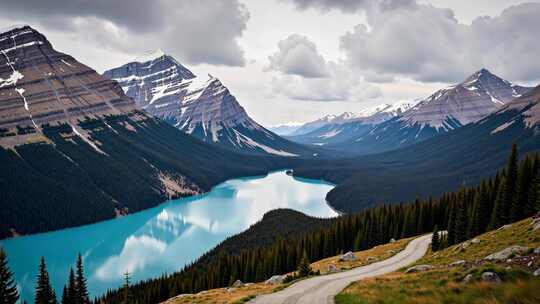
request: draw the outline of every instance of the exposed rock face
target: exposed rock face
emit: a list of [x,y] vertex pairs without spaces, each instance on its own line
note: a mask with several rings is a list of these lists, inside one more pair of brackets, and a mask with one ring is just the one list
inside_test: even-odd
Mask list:
[[514,255],[519,255],[527,253],[530,249],[530,248],[523,246],[514,245],[506,248],[502,250],[491,254],[485,257],[484,260],[489,260],[496,261],[505,260],[509,258]]
[[492,272],[485,272],[481,274],[481,280],[485,282],[499,284],[497,283],[501,283],[501,279],[500,278],[496,273]]
[[454,86],[442,89],[436,92],[402,115],[399,120],[404,122],[408,125],[413,125],[417,124],[422,126],[426,125],[439,130],[447,131],[466,124],[480,120],[490,113],[496,110],[506,103],[520,96],[531,89],[529,88],[514,85],[507,81],[502,79],[483,68],[469,77],[463,82]]
[[449,264],[449,267],[460,267],[465,265],[466,263],[466,261],[464,260],[459,260],[454,262],[453,262]]
[[259,152],[284,156],[298,156],[299,151],[306,152],[303,148],[282,138],[266,129],[251,119],[229,90],[216,77],[197,77],[173,58],[159,50],[148,55],[117,68],[106,71],[103,75],[117,81],[127,95],[133,97],[136,101],[138,106],[152,114],[167,121],[186,133],[197,137],[207,142],[216,143],[239,150]]
[[346,253],[339,258],[339,261],[353,261],[357,260],[357,257],[350,251]]
[[[492,74],[488,70],[482,69],[472,75],[463,82],[436,92],[399,116],[376,125],[364,131],[362,135],[355,138],[347,143],[343,143],[339,148],[353,150],[360,154],[382,152],[408,146],[470,123],[478,122],[485,117],[499,109],[514,99],[525,95],[531,88],[517,86]],[[540,117],[539,114],[530,115]]]
[[282,284],[285,278],[285,276],[279,275],[275,275],[266,281],[265,280],[265,284],[272,285]]
[[24,142],[29,134],[40,133],[44,125],[54,126],[64,122],[74,126],[79,120],[129,112],[135,109],[135,104],[131,99],[124,95],[120,87],[114,82],[100,75],[90,68],[76,61],[73,57],[54,50],[46,37],[28,26],[20,26],[0,34],[0,144],[13,146]]
[[405,272],[405,273],[409,273],[422,272],[434,269],[435,267],[431,265],[427,265],[427,264],[425,265],[419,265],[408,268]]

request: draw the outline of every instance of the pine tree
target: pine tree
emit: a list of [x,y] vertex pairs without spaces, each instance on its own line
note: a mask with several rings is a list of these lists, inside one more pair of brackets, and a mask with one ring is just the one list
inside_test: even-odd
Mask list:
[[460,243],[466,240],[467,238],[467,219],[466,208],[462,204],[457,207],[457,214],[455,226],[455,237],[454,242],[456,243]]
[[432,251],[436,251],[439,250],[440,246],[440,244],[439,233],[438,228],[436,224],[433,232],[432,239],[431,243]]
[[84,276],[84,271],[82,257],[79,253],[77,260],[76,267],[76,272],[75,283],[76,281],[75,290],[75,300],[76,304],[88,304],[90,303],[86,280]]
[[522,162],[519,168],[516,192],[515,197],[512,202],[512,206],[510,214],[510,218],[511,222],[515,222],[521,219],[526,215],[530,215],[526,209],[528,204],[529,187],[530,187],[532,177],[531,175],[532,171],[530,158],[526,157]]
[[67,304],[76,304],[77,291],[76,282],[75,276],[73,268],[70,268],[70,271],[68,279],[67,289],[66,296],[67,296],[66,301]]
[[498,195],[491,223],[491,228],[497,228],[509,222],[514,215],[510,214],[516,194],[517,174],[517,145],[514,144],[507,164],[505,176],[501,186],[499,195]]
[[69,298],[68,289],[66,285],[64,285],[64,286],[61,299],[61,304],[71,304],[69,300],[70,300]]
[[529,190],[529,193],[527,207],[526,209],[527,215],[533,214],[536,212],[540,212],[540,172],[538,172],[535,179],[533,181]]
[[309,259],[306,252],[304,250],[302,257],[302,258],[298,267],[298,276],[301,277],[305,277],[311,274],[312,272]]
[[7,256],[3,248],[0,248],[0,304],[14,304],[18,301],[19,297],[17,287],[16,289],[16,284],[13,278],[13,274],[10,270],[8,266]]
[[358,232],[355,239],[354,244],[354,250],[356,251],[360,251],[362,247],[362,238],[361,231],[358,231]]
[[124,276],[123,295],[123,304],[131,304],[132,302],[132,300],[130,286],[131,283],[130,274],[127,270]]
[[56,296],[52,287],[49,280],[49,275],[46,269],[45,259],[42,257],[40,261],[35,297],[35,304],[57,304]]
[[452,245],[456,244],[456,208],[452,205],[450,208],[448,224],[447,230],[448,238],[447,236],[448,244],[448,245]]

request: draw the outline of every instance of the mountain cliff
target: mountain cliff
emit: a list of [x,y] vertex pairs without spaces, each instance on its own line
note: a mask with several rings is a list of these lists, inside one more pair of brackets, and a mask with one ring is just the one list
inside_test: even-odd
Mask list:
[[243,155],[205,143],[184,133],[138,109],[135,102],[125,94],[119,85],[68,55],[55,50],[45,36],[28,26],[17,26],[0,34],[0,202],[0,238],[16,235],[40,232],[91,223],[152,207],[169,198],[187,196],[207,191],[214,185],[231,177],[262,174],[280,165],[283,160]]
[[302,156],[312,156],[313,152],[308,148],[288,141],[266,129],[250,118],[245,110],[231,93],[228,88],[223,85],[220,80],[210,75],[206,78],[196,76],[170,56],[160,51],[155,51],[150,54],[117,68],[106,71],[103,75],[117,81],[127,95],[134,98],[139,106],[155,116],[165,120],[179,129],[206,142],[219,144],[228,148],[245,152],[251,152],[291,157]]

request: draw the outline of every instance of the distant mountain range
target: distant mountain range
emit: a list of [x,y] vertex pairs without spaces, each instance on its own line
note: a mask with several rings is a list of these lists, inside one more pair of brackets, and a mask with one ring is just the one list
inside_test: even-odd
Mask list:
[[300,143],[323,145],[329,149],[335,149],[357,154],[371,154],[396,149],[410,145],[477,121],[485,117],[513,99],[519,97],[531,89],[513,84],[491,73],[487,69],[482,69],[469,77],[461,83],[439,90],[427,98],[414,103],[399,104],[395,106],[401,111],[387,110],[383,107],[378,108],[382,111],[374,111],[365,115],[347,115],[345,120],[334,117],[326,117],[313,123],[316,127],[306,133],[294,136],[301,132],[301,128],[287,138]]
[[[437,196],[451,189],[456,189],[463,185],[473,185],[483,178],[495,174],[496,170],[504,166],[512,144],[517,143],[520,155],[540,150],[540,85],[517,98],[500,106],[498,110],[479,120],[458,128],[452,129],[420,142],[387,152],[347,159],[325,162],[308,162],[294,169],[295,175],[313,178],[324,178],[338,185],[328,193],[327,200],[337,209],[345,212],[356,211],[381,203],[396,203],[402,201],[413,200],[418,197]],[[400,118],[390,120],[395,122]]]
[[[284,158],[254,156],[236,153],[215,145],[211,145],[190,136],[138,109],[137,102],[127,96],[116,82],[100,75],[68,55],[55,50],[45,36],[28,26],[17,26],[0,34],[0,202],[0,239],[14,235],[34,233],[91,223],[151,207],[169,198],[187,196],[207,191],[216,184],[232,177],[263,174],[284,165]],[[186,70],[177,70],[185,79],[194,77]]]
[[160,51],[155,51],[119,67],[106,71],[104,76],[117,81],[127,95],[135,99],[137,105],[155,116],[165,120],[184,132],[209,143],[213,143],[242,152],[251,152],[291,157],[306,156],[311,157],[314,153],[313,149],[286,140],[266,129],[250,118],[246,112],[229,90],[220,80],[210,75],[206,78],[196,76],[172,57]]
[[294,132],[287,136],[290,140],[305,144],[320,145],[327,145],[337,143],[347,142],[357,135],[374,126],[402,114],[414,106],[415,102],[404,101],[393,104],[385,104],[356,113],[350,112],[346,112],[340,115],[328,115],[320,119],[305,124]]

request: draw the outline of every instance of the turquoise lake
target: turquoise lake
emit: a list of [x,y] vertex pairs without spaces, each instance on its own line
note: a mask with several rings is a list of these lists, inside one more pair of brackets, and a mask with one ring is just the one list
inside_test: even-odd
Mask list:
[[266,176],[233,179],[216,186],[213,190],[203,195],[187,198],[168,201],[154,208],[120,218],[91,225],[0,241],[0,245],[7,251],[10,269],[14,272],[23,299],[33,303],[35,281],[40,257],[44,256],[53,285],[59,298],[70,269],[74,264],[78,253],[82,253],[91,296],[98,296],[107,290],[121,286],[123,275],[127,270],[131,273],[134,281],[150,278],[180,270],[186,264],[193,261],[229,236],[245,230],[252,224],[260,220],[266,212],[279,208],[290,208],[316,217],[330,217],[338,215],[325,203],[325,196],[334,186],[323,181],[293,178],[282,171],[270,173]]

